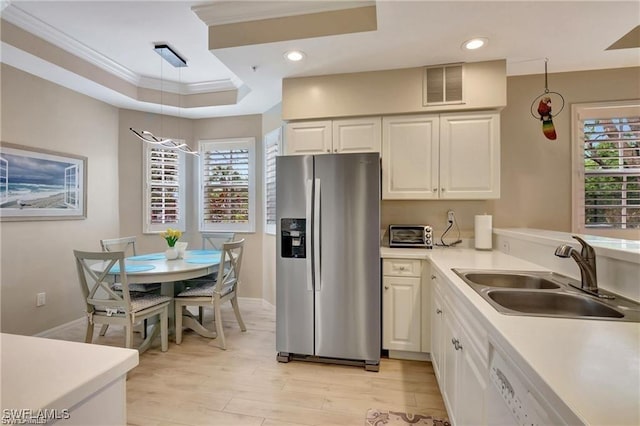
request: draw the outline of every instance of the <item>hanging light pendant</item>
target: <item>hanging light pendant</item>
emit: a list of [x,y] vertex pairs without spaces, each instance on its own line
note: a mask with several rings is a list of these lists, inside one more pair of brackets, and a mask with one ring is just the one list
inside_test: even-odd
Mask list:
[[198,152],[192,150],[187,144],[183,143],[176,142],[175,140],[168,138],[159,138],[154,135],[150,132],[145,130],[138,130],[131,128],[129,129],[141,140],[145,142],[153,145],[157,145],[163,148],[172,149],[178,150],[189,154],[198,155]]
[[[133,128],[129,128],[138,138],[144,142],[161,147],[165,149],[172,149],[198,156],[198,152],[193,150],[185,143],[178,142],[173,139],[157,137],[150,132],[145,130],[137,130]],[[159,55],[176,68],[187,67],[187,62],[183,58],[167,45],[163,44],[161,45],[156,45],[154,49]],[[160,90],[161,96],[161,116],[162,114],[162,86]]]

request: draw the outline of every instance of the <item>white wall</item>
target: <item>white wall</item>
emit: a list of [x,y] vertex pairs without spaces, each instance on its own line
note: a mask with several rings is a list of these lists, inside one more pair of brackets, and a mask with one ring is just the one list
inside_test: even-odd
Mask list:
[[[117,235],[119,229],[118,206],[118,109],[3,64],[1,78],[1,140],[6,142],[74,154],[88,157],[87,220],[0,222],[1,251],[0,255],[1,331],[7,333],[34,334],[81,317],[84,309],[73,256],[72,249],[99,250],[99,239],[109,235]],[[41,307],[35,307],[36,295],[45,291],[47,303]]]

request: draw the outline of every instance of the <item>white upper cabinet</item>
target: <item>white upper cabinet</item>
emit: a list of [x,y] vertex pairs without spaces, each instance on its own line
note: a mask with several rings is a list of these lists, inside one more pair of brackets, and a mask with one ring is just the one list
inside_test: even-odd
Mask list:
[[382,166],[382,199],[427,199],[438,198],[439,125],[439,115],[411,115],[409,116],[383,117]]
[[333,139],[333,152],[349,153],[360,152],[380,152],[381,142],[381,117],[365,117],[365,118],[333,120],[333,129],[332,133]]
[[291,154],[308,155],[326,153],[331,152],[332,146],[332,123],[328,120],[323,121],[294,122],[286,124],[286,153]]
[[331,153],[380,152],[381,140],[381,117],[365,117],[363,118],[291,122],[286,125],[286,155],[307,155]]
[[500,122],[500,115],[496,112],[480,113],[440,114],[440,199],[492,199],[500,197],[500,146],[499,142]]
[[491,199],[500,197],[500,135],[499,112],[479,112],[383,117],[382,135],[382,199]]

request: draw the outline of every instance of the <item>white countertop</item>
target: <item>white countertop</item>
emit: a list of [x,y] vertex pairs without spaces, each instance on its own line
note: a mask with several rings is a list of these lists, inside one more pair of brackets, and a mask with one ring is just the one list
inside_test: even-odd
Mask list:
[[565,244],[580,245],[571,235],[577,235],[594,248],[597,254],[636,263],[640,263],[640,241],[612,238],[590,235],[538,229],[520,228],[497,228],[492,231],[498,235],[508,236],[539,243]]
[[1,377],[1,387],[0,400],[2,409],[70,409],[89,396],[125,374],[139,363],[138,350],[26,336],[1,333],[0,337]]
[[509,350],[509,355],[519,364],[523,371],[541,391],[549,390],[559,397],[568,408],[586,424],[597,425],[640,425],[640,323],[504,315],[499,313],[453,272],[451,268],[546,270],[540,266],[497,251],[477,251],[472,249],[436,248],[432,250],[420,249],[403,249],[383,247],[380,255],[384,258],[402,258],[427,259],[453,284],[454,292],[474,306],[485,321],[490,336],[505,349]]

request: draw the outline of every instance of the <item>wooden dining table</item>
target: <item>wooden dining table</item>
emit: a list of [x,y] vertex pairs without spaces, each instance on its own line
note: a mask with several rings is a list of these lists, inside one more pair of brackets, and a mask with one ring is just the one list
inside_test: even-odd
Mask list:
[[[217,250],[187,250],[183,258],[168,260],[164,253],[154,253],[132,256],[125,258],[125,270],[128,284],[148,284],[161,283],[161,294],[173,298],[177,292],[182,289],[182,281],[195,278],[199,278],[217,273],[220,261],[221,251]],[[216,338],[216,333],[203,327],[191,313],[187,311],[183,315],[183,326],[190,328],[203,337]],[[172,301],[169,310],[169,327],[171,333],[175,330],[174,306]],[[109,272],[115,282],[121,273],[119,265],[115,265]],[[152,331],[145,341],[145,346],[153,340],[159,332],[158,327],[154,326]],[[105,266],[101,263],[92,266],[92,270],[103,271]]]

